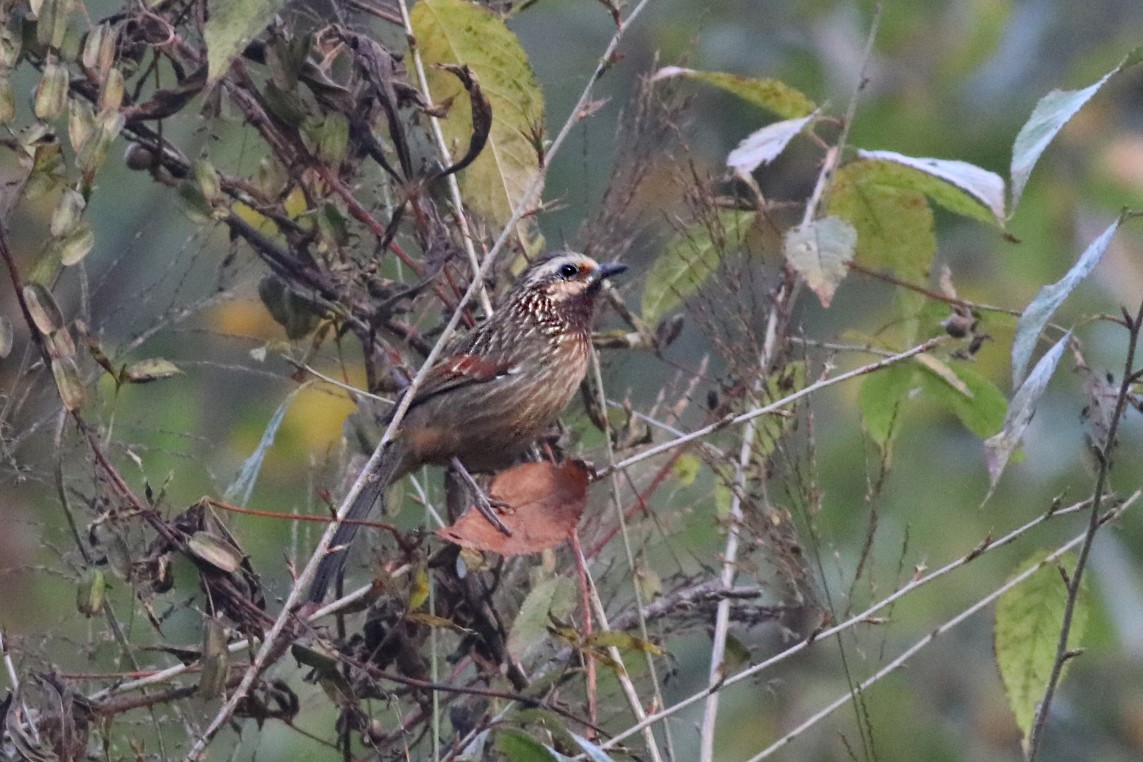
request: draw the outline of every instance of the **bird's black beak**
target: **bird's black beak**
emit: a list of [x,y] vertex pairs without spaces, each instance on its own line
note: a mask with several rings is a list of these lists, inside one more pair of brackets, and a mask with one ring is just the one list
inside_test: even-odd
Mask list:
[[619,263],[601,263],[594,272],[594,281],[601,282],[611,277],[622,273],[628,269],[627,265]]

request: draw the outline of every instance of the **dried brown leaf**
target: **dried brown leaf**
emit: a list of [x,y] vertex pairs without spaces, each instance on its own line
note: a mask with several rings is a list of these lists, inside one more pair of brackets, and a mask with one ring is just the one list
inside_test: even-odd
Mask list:
[[511,536],[505,536],[477,511],[471,508],[451,526],[438,530],[438,536],[463,547],[510,556],[534,553],[561,544],[578,523],[586,504],[589,470],[582,461],[569,461],[560,466],[548,462],[526,463],[499,473],[490,485],[489,496],[494,505],[499,506],[499,517],[511,532]]

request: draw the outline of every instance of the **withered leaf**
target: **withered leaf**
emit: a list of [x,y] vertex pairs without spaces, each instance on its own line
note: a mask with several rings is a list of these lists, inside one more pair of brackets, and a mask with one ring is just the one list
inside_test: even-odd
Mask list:
[[578,523],[586,504],[589,470],[582,461],[569,461],[559,466],[546,462],[526,463],[499,473],[490,485],[489,496],[494,505],[500,506],[499,517],[511,532],[511,536],[505,536],[477,511],[471,508],[451,526],[438,530],[438,536],[463,547],[509,556],[533,553],[561,544]]
[[471,102],[472,132],[466,154],[458,161],[440,172],[441,177],[455,173],[467,167],[476,159],[487,143],[492,127],[492,109],[491,104],[485,95],[475,74],[467,65],[439,64],[441,68],[455,75],[460,81],[469,95]]

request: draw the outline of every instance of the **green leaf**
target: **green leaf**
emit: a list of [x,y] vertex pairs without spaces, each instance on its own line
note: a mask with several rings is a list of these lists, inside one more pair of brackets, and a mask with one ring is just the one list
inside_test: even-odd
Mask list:
[[1012,356],[1012,373],[1014,386],[1021,383],[1028,364],[1041,332],[1054,313],[1070,294],[1090,273],[1100,261],[1123,219],[1121,216],[1086,248],[1077,262],[1060,281],[1042,288],[1020,316],[1013,341]]
[[104,573],[97,569],[89,569],[84,574],[77,589],[77,610],[85,617],[89,618],[102,612],[106,597],[107,583]]
[[[1038,703],[1042,699],[1055,659],[1066,600],[1067,588],[1056,566],[1072,569],[1075,564],[1074,554],[1067,554],[1054,563],[1037,570],[1021,584],[1003,594],[997,601],[994,631],[994,643],[997,664],[1011,709],[1023,734],[1026,752]],[[1082,585],[1074,610],[1069,637],[1069,648],[1075,648],[1081,643],[1089,612],[1089,594],[1086,585]],[[1027,571],[1043,561],[1043,553],[1022,563],[1018,573]]]
[[552,762],[556,759],[544,745],[532,738],[522,731],[510,728],[498,728],[495,735],[495,747],[506,759],[515,762]]
[[212,84],[229,70],[230,61],[241,53],[251,41],[267,27],[285,4],[285,0],[210,0],[210,17],[203,30],[203,37],[207,48],[208,84]]
[[523,661],[533,649],[549,639],[548,627],[551,619],[564,620],[574,611],[576,602],[575,585],[569,578],[558,577],[546,580],[538,584],[528,593],[512,626],[507,642],[507,649],[516,661]]
[[[766,458],[772,455],[782,438],[798,419],[794,415],[766,415],[756,420],[755,435],[755,453],[757,457]],[[771,402],[781,399],[801,390],[805,386],[806,370],[805,363],[801,361],[790,361],[780,374],[770,376],[766,382],[764,400]]]
[[346,157],[349,135],[349,126],[347,118],[343,114],[331,113],[322,117],[312,116],[306,118],[302,126],[302,133],[307,145],[323,163],[333,167],[339,167]]
[[[917,177],[925,177],[922,173],[892,162],[859,160],[841,167],[837,172],[828,205],[828,214],[840,217],[853,225],[858,234],[855,259],[859,264],[872,269],[888,269],[900,277],[921,280],[928,272],[937,247],[933,226],[933,215],[923,191],[917,187]],[[948,184],[929,178],[929,182],[942,186]]]
[[495,224],[504,225],[524,199],[525,191],[539,171],[539,155],[532,137],[542,128],[544,112],[543,96],[522,46],[499,16],[467,0],[419,0],[410,14],[416,42],[427,67],[428,84],[434,103],[456,98],[441,126],[452,153],[461,155],[472,134],[472,111],[470,99],[457,78],[433,64],[467,65],[478,81],[492,108],[492,124],[486,147],[462,173],[461,184],[466,203]]
[[890,458],[892,444],[900,428],[900,418],[904,405],[913,386],[917,367],[910,363],[898,363],[866,376],[860,386],[858,402],[866,432],[882,452],[886,460]]
[[693,223],[668,244],[665,250],[655,261],[647,277],[642,303],[642,319],[648,324],[656,324],[661,316],[695,293],[718,268],[724,254],[740,247],[755,218],[755,212],[728,211],[720,213],[714,220],[703,220]]
[[[964,363],[949,365],[943,363],[939,366],[918,362],[923,371],[918,376],[925,394],[937,399],[949,407],[961,422],[975,435],[982,438],[995,434],[1003,425],[1008,403],[1002,392],[989,380]],[[945,377],[944,373],[952,374],[952,379]]]
[[632,651],[639,651],[657,656],[664,653],[662,648],[650,642],[620,630],[601,630],[593,633],[585,638],[583,642],[584,647],[602,648],[615,647],[621,650]]
[[691,486],[697,478],[701,470],[702,462],[698,456],[693,454],[682,454],[674,463],[671,470],[675,477],[683,487]]
[[703,82],[727,91],[752,104],[766,109],[785,119],[791,119],[807,116],[815,110],[816,105],[802,93],[778,80],[765,78],[752,78],[721,72],[707,72],[674,66],[660,68],[652,77],[651,82],[674,77],[682,77]]
[[427,568],[419,566],[413,574],[412,585],[409,594],[408,612],[415,611],[428,602],[431,594],[431,583]]
[[1016,137],[1013,147],[1013,153],[1010,171],[1012,188],[1011,209],[1015,209],[1031,173],[1043,152],[1063,127],[1104,85],[1112,76],[1128,66],[1138,63],[1143,53],[1143,48],[1137,48],[1131,52],[1114,68],[1089,87],[1074,91],[1053,90],[1038,102],[1031,115]]
[[990,476],[991,487],[995,487],[1011,455],[1019,443],[1034,414],[1036,406],[1057,366],[1058,362],[1071,338],[1070,330],[1042,357],[1016,392],[1008,409],[1000,432],[985,441],[986,459]]
[[910,169],[917,174],[910,178],[906,176],[902,179],[911,181],[909,186],[924,193],[933,201],[955,213],[1004,227],[1005,218],[1005,190],[1004,181],[999,175],[963,161],[911,157],[889,151],[862,151],[858,154],[863,159],[889,161]]
[[857,240],[857,233],[853,226],[838,217],[831,216],[790,228],[785,237],[784,253],[787,262],[804,278],[806,283],[818,297],[823,308],[828,308],[834,293],[848,272],[847,263],[852,260]]

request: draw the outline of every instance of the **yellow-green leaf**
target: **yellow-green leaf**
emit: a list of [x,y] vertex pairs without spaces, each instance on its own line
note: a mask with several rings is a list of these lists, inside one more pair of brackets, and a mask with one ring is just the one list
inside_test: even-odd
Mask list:
[[647,277],[642,303],[642,319],[648,324],[656,324],[661,316],[695,293],[718,268],[724,254],[739,248],[755,219],[755,212],[735,211],[722,212],[717,218],[695,222],[678,234],[654,263]]
[[84,616],[89,618],[102,612],[105,600],[107,584],[103,571],[96,569],[89,569],[84,575],[77,589],[77,610]]
[[564,620],[574,611],[576,602],[576,588],[572,580],[565,577],[555,577],[544,581],[535,586],[525,598],[513,624],[506,644],[509,652],[517,662],[526,658],[534,648],[549,638],[548,629],[553,618],[558,621]]
[[492,127],[485,150],[460,175],[466,203],[495,224],[505,224],[539,170],[539,156],[532,137],[542,128],[544,112],[543,96],[522,46],[500,17],[468,0],[421,0],[412,8],[411,19],[417,43],[428,69],[428,85],[434,103],[455,98],[442,127],[454,159],[463,155],[472,132],[472,112],[469,98],[457,78],[432,64],[467,65],[478,79],[492,109]]
[[692,485],[698,477],[701,469],[702,463],[698,456],[691,454],[685,454],[678,457],[672,468],[672,472],[678,480],[681,486],[686,487]]
[[816,104],[799,91],[778,80],[766,78],[753,78],[721,72],[707,72],[674,66],[668,66],[662,68],[653,75],[652,81],[673,77],[683,77],[703,82],[731,93],[748,102],[766,109],[785,119],[789,119],[807,116],[815,110]]
[[431,589],[431,584],[428,572],[425,567],[418,568],[413,576],[413,584],[409,596],[408,611],[415,611],[425,604],[429,600]]
[[227,72],[232,59],[242,53],[246,46],[270,24],[279,10],[285,5],[285,0],[212,0],[209,5],[210,16],[203,30],[203,37],[207,48],[208,70],[208,83],[212,83]]
[[663,655],[662,648],[648,641],[622,631],[614,630],[604,630],[595,633],[584,639],[584,646],[599,648],[613,646],[622,650],[640,651],[654,655]]
[[[759,417],[756,421],[755,437],[756,453],[763,458],[768,458],[775,450],[781,440],[797,419],[793,415],[776,414]],[[788,363],[781,374],[767,378],[765,400],[769,402],[773,402],[801,390],[805,386],[806,372],[805,362],[796,361]]]
[[[1027,745],[1038,705],[1043,696],[1055,659],[1066,600],[1067,588],[1056,565],[1069,570],[1074,569],[1075,559],[1074,554],[1067,554],[1053,564],[1046,565],[1032,574],[1027,580],[1002,595],[996,605],[994,636],[996,660],[1011,708]],[[1072,618],[1069,647],[1074,648],[1081,643],[1089,612],[1089,594],[1086,585],[1082,585]],[[1043,553],[1023,563],[1017,573],[1028,570],[1042,561]]]
[[856,229],[858,234],[855,259],[861,265],[878,270],[886,269],[903,278],[921,281],[929,270],[936,248],[932,211],[924,193],[906,178],[924,173],[891,162],[861,160],[845,165],[837,171],[828,205],[828,213],[846,220]]
[[138,384],[147,383],[171,377],[183,373],[174,363],[162,358],[149,358],[124,366],[119,375],[120,383],[133,383]]
[[965,426],[977,436],[984,438],[995,434],[1003,426],[1007,409],[1007,400],[997,386],[966,363],[948,364],[937,364],[930,361],[917,363],[925,370],[917,376],[925,395],[936,398],[949,407]]
[[866,376],[860,386],[858,402],[865,431],[882,452],[884,458],[888,463],[892,443],[900,427],[900,419],[905,402],[912,387],[916,371],[915,366],[909,363],[897,363]]

